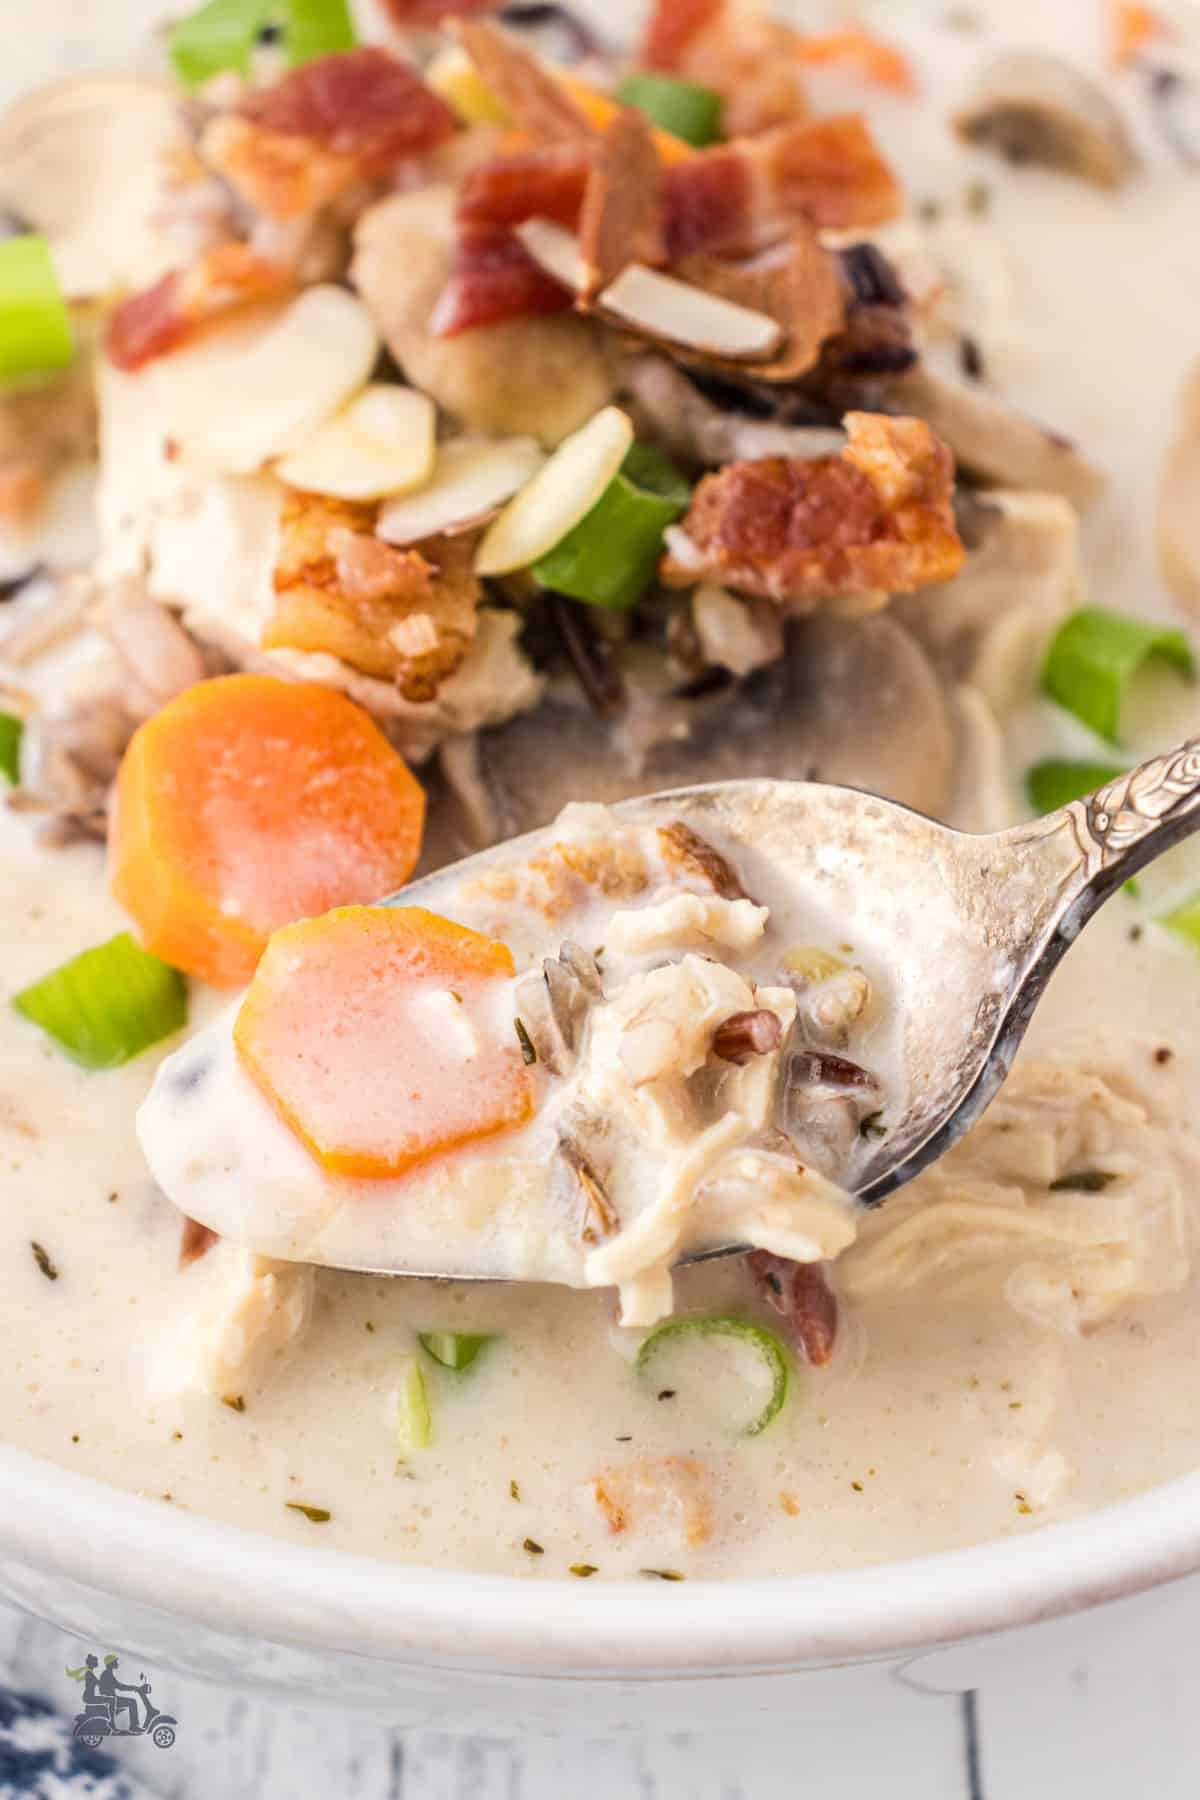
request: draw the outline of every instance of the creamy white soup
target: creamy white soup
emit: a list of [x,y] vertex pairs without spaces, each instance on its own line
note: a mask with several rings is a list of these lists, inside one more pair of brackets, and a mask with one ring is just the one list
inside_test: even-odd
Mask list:
[[[864,6],[853,30],[814,7],[781,27],[720,4],[691,35],[668,0],[617,49],[573,28],[447,39],[403,5],[356,10],[385,124],[329,77],[322,113],[277,40],[243,47],[241,72],[158,32],[140,48],[118,4],[91,10],[95,51],[128,85],[26,99],[0,128],[0,369],[22,378],[0,391],[0,713],[0,747],[5,904],[0,920],[0,1432],[7,1441],[165,1504],[326,1547],[525,1576],[717,1578],[853,1566],[1030,1530],[1133,1494],[1199,1463],[1196,1078],[1200,1071],[1200,856],[1183,846],[1107,905],[1059,970],[1001,1097],[945,1161],[871,1212],[852,1200],[856,1165],[901,1108],[887,961],[714,843],[670,842],[605,810],[633,793],[745,773],[850,781],[980,831],[1044,812],[1200,728],[1188,613],[1200,603],[1200,30],[1189,7]],[[415,920],[388,991],[360,953],[405,878],[560,815],[555,858],[461,894],[439,926]],[[325,1265],[476,1268],[485,1251],[522,1280],[417,1280]],[[4,251],[13,244],[40,284],[34,335],[6,301]],[[50,973],[132,931],[123,957],[46,988]],[[755,1254],[672,1267],[713,1241],[750,1243]],[[654,74],[619,110],[604,99],[635,65]]]

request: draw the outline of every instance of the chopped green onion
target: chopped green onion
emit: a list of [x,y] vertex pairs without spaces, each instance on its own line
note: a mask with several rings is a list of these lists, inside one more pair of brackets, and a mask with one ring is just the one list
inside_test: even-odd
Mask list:
[[1196,948],[1200,949],[1200,893],[1197,893],[1159,918],[1157,922],[1175,934],[1187,940]]
[[1037,764],[1027,772],[1026,783],[1030,803],[1040,815],[1059,809],[1092,792],[1126,771],[1116,764],[1051,759]]
[[428,1447],[432,1441],[432,1421],[423,1374],[414,1356],[408,1360],[399,1386],[397,1416],[397,1439],[401,1449],[418,1449]]
[[294,67],[320,56],[353,48],[356,39],[346,0],[208,0],[207,4],[175,23],[169,33],[169,50],[177,75],[189,86],[199,86],[226,69],[248,75],[255,44],[264,28],[278,26],[287,61]]
[[721,97],[712,90],[671,76],[638,70],[626,77],[616,89],[615,97],[620,104],[632,107],[644,114],[655,126],[696,147],[708,146],[720,137]]
[[1181,631],[1099,608],[1084,608],[1065,620],[1052,642],[1042,674],[1042,685],[1045,693],[1108,742],[1118,744],[1121,705],[1135,677],[1150,659],[1162,660],[1188,678],[1194,674],[1193,652],[1187,636]]
[[637,601],[653,576],[666,527],[685,511],[690,501],[690,486],[668,460],[651,447],[635,444],[628,451],[617,474],[588,513],[533,566],[533,573],[543,586],[592,604],[618,608],[628,608]]
[[494,1334],[469,1334],[450,1331],[434,1331],[419,1334],[419,1342],[428,1355],[441,1366],[456,1371],[464,1371],[472,1365],[484,1347],[493,1340]]
[[73,1060],[92,1070],[114,1069],[181,1028],[187,1021],[187,992],[180,972],[140,948],[126,931],[72,959],[12,997],[13,1007],[56,1040]]
[[12,382],[48,375],[72,362],[75,346],[71,321],[46,240],[34,233],[21,233],[0,242],[0,382]]
[[290,65],[294,67],[328,54],[343,52],[353,48],[357,40],[347,0],[284,0],[284,41]]
[[20,780],[20,751],[23,732],[23,723],[17,716],[0,711],[0,773],[15,786]]
[[672,1320],[651,1332],[640,1348],[635,1365],[638,1375],[645,1378],[663,1349],[684,1339],[722,1337],[735,1340],[752,1348],[763,1364],[770,1381],[770,1391],[764,1405],[741,1430],[740,1435],[749,1437],[761,1434],[780,1412],[786,1400],[789,1384],[788,1357],[780,1340],[766,1328],[733,1316],[710,1315]]

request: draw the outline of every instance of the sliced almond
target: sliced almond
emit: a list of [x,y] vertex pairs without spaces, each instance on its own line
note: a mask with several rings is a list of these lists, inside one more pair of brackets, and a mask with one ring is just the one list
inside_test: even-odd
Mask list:
[[732,360],[745,361],[768,356],[779,347],[783,334],[780,326],[772,318],[636,263],[630,265],[598,296],[597,308],[645,335]]
[[536,474],[545,460],[536,440],[528,436],[495,441],[462,440],[445,444],[439,451],[430,479],[418,490],[383,507],[375,532],[389,543],[404,545],[469,527],[511,498]]
[[587,278],[587,266],[581,252],[578,238],[571,231],[548,219],[535,217],[516,225],[514,232],[525,250],[542,271],[571,291],[578,293],[584,289]]
[[420,391],[393,384],[371,384],[324,424],[299,450],[276,464],[276,472],[288,485],[341,499],[369,501],[419,488],[432,472],[435,458],[436,408]]
[[157,365],[155,377],[171,436],[185,462],[210,472],[247,474],[303,445],[366,382],[379,352],[379,339],[364,305],[348,291],[329,284],[308,288],[264,326],[247,333],[231,331],[192,352],[181,352]]
[[633,441],[633,424],[622,410],[609,406],[596,413],[579,431],[568,437],[490,526],[481,541],[476,558],[476,573],[485,576],[499,575],[530,565],[555,545],[591,510],[619,469]]
[[424,68],[424,83],[444,100],[465,124],[511,125],[511,112],[486,83],[472,58],[461,44],[452,43],[441,48]]

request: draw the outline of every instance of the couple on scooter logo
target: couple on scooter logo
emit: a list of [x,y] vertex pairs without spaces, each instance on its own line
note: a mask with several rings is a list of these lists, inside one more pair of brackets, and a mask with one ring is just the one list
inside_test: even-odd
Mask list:
[[[177,1721],[174,1716],[160,1712],[149,1700],[151,1687],[143,1672],[137,1685],[124,1682],[117,1675],[119,1658],[113,1653],[105,1654],[103,1673],[98,1675],[99,1658],[90,1652],[79,1669],[66,1668],[65,1674],[83,1685],[83,1708],[75,1717],[73,1736],[81,1742],[95,1749],[106,1737],[150,1736],[156,1746],[167,1749],[175,1742]],[[145,1711],[140,1716],[135,1695],[141,1698]],[[123,1713],[124,1725],[117,1722]]]

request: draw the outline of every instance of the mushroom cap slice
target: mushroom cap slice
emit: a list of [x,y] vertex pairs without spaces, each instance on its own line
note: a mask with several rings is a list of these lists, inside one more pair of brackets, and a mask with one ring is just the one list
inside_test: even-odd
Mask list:
[[[822,780],[865,788],[936,815],[950,806],[954,785],[954,739],[944,691],[923,651],[905,631],[886,617],[857,620],[808,619],[791,624],[784,658],[730,691],[730,697],[696,707],[694,728],[686,740],[664,740],[636,759],[622,743],[621,732],[571,700],[550,697],[535,713],[483,734],[481,764],[503,834],[519,833],[549,822],[569,800],[611,801],[688,783],[759,775]],[[679,703],[668,703],[675,721]]]
[[954,119],[955,130],[966,141],[994,149],[1014,163],[1034,163],[1060,170],[1106,188],[1120,187],[1137,170],[1138,158],[1117,108],[1095,82],[1060,57],[1035,51],[1011,51],[989,60],[980,71],[972,91]]
[[1194,364],[1183,386],[1177,433],[1169,449],[1160,476],[1156,500],[1156,524],[1159,565],[1162,578],[1177,601],[1194,613],[1200,613],[1200,361]]
[[0,204],[26,220],[49,240],[63,289],[73,298],[107,294],[117,288],[146,286],[181,260],[181,248],[163,228],[164,200],[177,168],[188,165],[191,145],[176,93],[167,83],[132,75],[112,74],[71,78],[30,93],[0,118]]
[[610,399],[612,383],[599,326],[570,313],[510,320],[438,338],[429,329],[431,315],[448,277],[454,240],[454,190],[445,184],[393,196],[370,208],[358,223],[350,278],[407,379],[470,431],[488,437],[533,436],[549,449],[581,426]]
[[889,408],[924,419],[938,437],[950,446],[960,467],[988,485],[1060,494],[1082,512],[1099,496],[1106,478],[1067,439],[977,388],[944,378],[923,363],[892,380],[888,389]]

